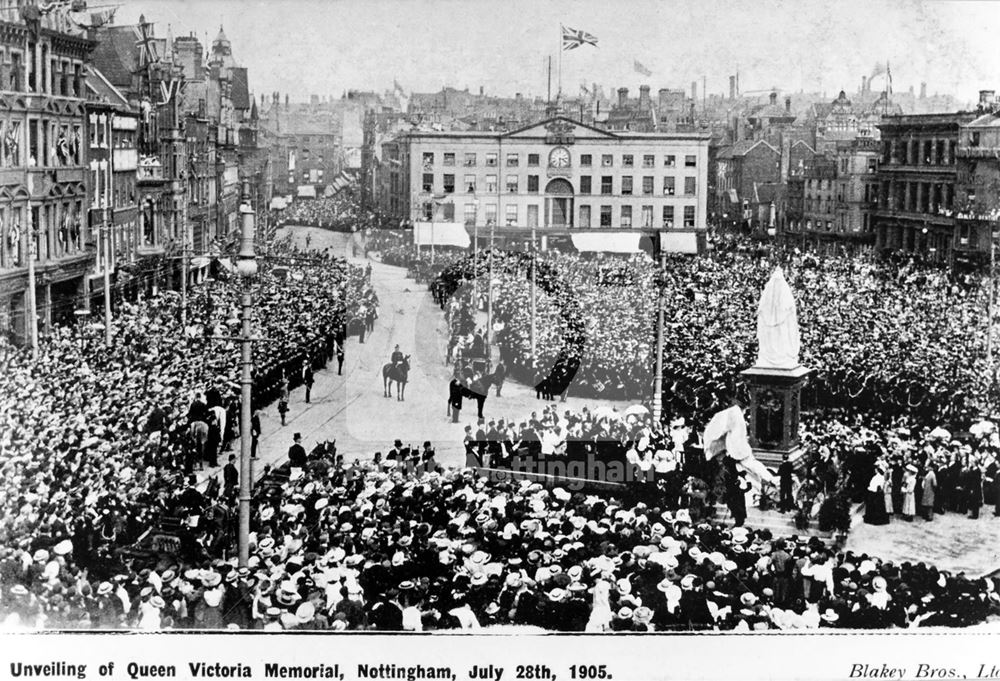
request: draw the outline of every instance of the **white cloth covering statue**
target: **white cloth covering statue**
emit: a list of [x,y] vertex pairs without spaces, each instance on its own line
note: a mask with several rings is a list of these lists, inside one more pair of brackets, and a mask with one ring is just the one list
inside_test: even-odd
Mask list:
[[780,266],[772,274],[763,292],[758,306],[757,323],[757,336],[759,345],[756,366],[760,367],[792,369],[799,366],[800,340],[795,300]]

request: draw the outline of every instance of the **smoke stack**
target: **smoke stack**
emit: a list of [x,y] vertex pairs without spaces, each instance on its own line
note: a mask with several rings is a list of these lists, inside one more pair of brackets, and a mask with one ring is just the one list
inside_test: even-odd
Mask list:
[[791,113],[791,101],[792,101],[790,96],[786,96],[785,101],[785,109],[786,113]]
[[776,105],[777,97],[777,93],[775,92],[771,92],[769,96],[769,102],[772,106]]
[[925,99],[927,95],[927,83],[925,82],[921,82],[920,89],[920,95],[919,95],[921,99]]
[[729,98],[734,101],[736,97],[736,76],[729,76],[729,91],[730,89]]
[[697,81],[691,81],[691,97],[693,101],[697,102],[698,98],[698,88]]
[[627,106],[628,96],[628,88],[623,87],[618,89],[618,104],[619,108],[624,108]]
[[651,103],[650,96],[650,85],[640,85],[639,105],[640,111],[647,111],[650,107]]
[[868,91],[868,80],[867,76],[863,76],[862,79],[861,92],[864,93]]

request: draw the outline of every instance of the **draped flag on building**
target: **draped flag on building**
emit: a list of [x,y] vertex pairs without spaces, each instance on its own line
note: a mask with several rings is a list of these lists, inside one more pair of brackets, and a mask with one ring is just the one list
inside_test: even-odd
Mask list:
[[637,60],[634,60],[634,70],[641,75],[649,77],[653,74],[650,70]]
[[588,44],[597,47],[598,39],[596,36],[581,30],[561,26],[562,30],[562,47],[563,51],[575,49],[583,45]]
[[703,438],[706,461],[723,452],[736,461],[738,465],[762,481],[774,482],[774,477],[762,463],[754,457],[747,435],[747,425],[741,408],[735,405],[715,414],[706,426]]

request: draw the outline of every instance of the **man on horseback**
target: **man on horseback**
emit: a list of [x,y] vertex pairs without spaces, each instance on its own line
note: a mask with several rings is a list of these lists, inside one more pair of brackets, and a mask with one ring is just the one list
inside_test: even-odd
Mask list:
[[400,349],[398,343],[391,354],[390,361],[394,369],[395,368],[404,361],[404,356]]

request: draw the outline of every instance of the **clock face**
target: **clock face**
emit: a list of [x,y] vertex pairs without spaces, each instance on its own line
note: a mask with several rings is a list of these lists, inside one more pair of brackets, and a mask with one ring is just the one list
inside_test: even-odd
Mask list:
[[570,154],[568,150],[563,147],[559,147],[551,151],[550,156],[550,166],[558,168],[565,168],[570,166]]

